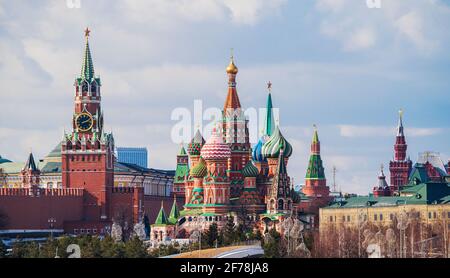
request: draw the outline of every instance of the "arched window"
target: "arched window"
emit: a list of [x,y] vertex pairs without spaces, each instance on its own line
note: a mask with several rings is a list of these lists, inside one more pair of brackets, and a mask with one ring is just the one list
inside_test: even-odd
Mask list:
[[284,208],[284,201],[281,199],[279,199],[278,202],[278,210],[283,210]]

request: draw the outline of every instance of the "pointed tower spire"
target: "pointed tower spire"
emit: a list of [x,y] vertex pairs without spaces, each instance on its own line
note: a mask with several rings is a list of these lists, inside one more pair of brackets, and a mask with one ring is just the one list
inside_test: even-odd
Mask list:
[[318,130],[316,125],[315,124],[313,125],[314,129],[313,136],[311,146],[311,152],[312,154],[316,154],[320,155],[320,143],[318,135]]
[[399,112],[399,117],[397,131],[397,136],[404,136],[404,131],[402,119],[403,117],[403,113],[404,113],[402,109],[400,109]]
[[228,76],[229,81],[228,82],[228,93],[224,107],[224,112],[228,109],[234,109],[241,108],[241,106],[237,92],[236,87],[236,76],[238,72],[238,69],[234,61],[233,49],[231,55],[230,59],[230,63],[226,69]]
[[318,126],[314,125],[314,131],[311,144],[311,152],[305,179],[305,185],[303,188],[303,193],[308,196],[318,197],[322,198],[324,203],[326,203],[328,199],[329,195],[329,188],[326,183],[325,173],[321,157],[320,150],[320,143],[318,135],[317,127]]
[[26,170],[37,171],[38,169],[35,162],[32,152],[30,152],[30,153],[23,169],[24,170]]
[[266,135],[270,137],[273,133],[275,125],[274,122],[273,107],[271,93],[272,87],[272,83],[269,81],[267,85],[268,93],[266,108],[266,113],[264,129],[264,135]]
[[169,216],[169,222],[173,224],[176,224],[177,221],[180,216],[179,210],[177,206],[176,199],[175,195],[174,194],[174,199],[173,203]]
[[161,207],[157,217],[154,224],[157,225],[164,225],[168,224],[167,216],[166,215],[163,206],[163,200],[161,203]]
[[94,77],[94,68],[92,60],[92,58],[89,46],[89,40],[90,32],[89,28],[86,28],[84,32],[85,32],[85,36],[86,40],[84,53],[82,65],[81,74],[81,78],[82,78],[86,79],[89,83]]

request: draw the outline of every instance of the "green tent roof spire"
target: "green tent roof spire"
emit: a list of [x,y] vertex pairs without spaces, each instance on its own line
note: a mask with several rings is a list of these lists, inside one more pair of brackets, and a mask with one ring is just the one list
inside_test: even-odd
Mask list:
[[312,125],[314,126],[314,131],[313,136],[312,143],[319,143],[319,141],[317,127],[316,125]]
[[273,107],[271,93],[272,83],[269,81],[267,86],[268,88],[269,93],[267,98],[265,123],[264,126],[264,135],[270,136],[273,134],[274,128],[274,122]]
[[178,208],[177,205],[175,196],[174,195],[174,199],[173,203],[169,217],[169,221],[173,224],[177,224],[175,223],[177,222],[179,217],[180,217],[180,213]]
[[183,145],[181,145],[181,147],[180,151],[178,155],[181,156],[187,156],[186,150],[185,149]]
[[168,224],[168,220],[166,215],[164,211],[163,204],[163,202],[161,202],[161,208],[156,219],[154,224],[157,225],[164,225]]
[[86,27],[85,34],[86,42],[85,47],[82,65],[81,74],[81,78],[85,79],[89,81],[94,78],[94,68],[92,60],[92,58],[89,46],[89,36],[91,31],[87,28]]

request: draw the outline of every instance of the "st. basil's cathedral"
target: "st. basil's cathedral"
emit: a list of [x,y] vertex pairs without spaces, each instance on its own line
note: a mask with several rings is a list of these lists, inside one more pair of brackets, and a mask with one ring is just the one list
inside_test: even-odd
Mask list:
[[[184,197],[184,209],[178,213],[178,221],[168,221],[174,218],[173,207],[169,218],[162,207],[157,220],[152,227],[152,239],[161,240],[165,237],[176,237],[181,234],[190,233],[195,230],[206,230],[211,223],[217,223],[220,229],[231,216],[237,225],[243,216],[264,234],[273,228],[281,230],[281,222],[287,217],[299,218],[311,229],[315,228],[319,208],[325,206],[331,201],[320,154],[320,144],[317,129],[314,130],[311,146],[311,154],[304,186],[301,192],[295,191],[292,180],[287,171],[289,159],[293,153],[293,147],[282,134],[280,126],[274,124],[273,108],[271,90],[272,85],[269,81],[266,111],[263,133],[252,150],[250,143],[248,125],[237,91],[236,80],[238,69],[232,56],[226,71],[228,78],[228,90],[222,113],[222,121],[214,127],[210,137],[206,142],[199,129],[188,145],[186,150],[183,145],[177,157],[177,165],[174,181],[174,195]],[[176,225],[177,229],[172,228]]]

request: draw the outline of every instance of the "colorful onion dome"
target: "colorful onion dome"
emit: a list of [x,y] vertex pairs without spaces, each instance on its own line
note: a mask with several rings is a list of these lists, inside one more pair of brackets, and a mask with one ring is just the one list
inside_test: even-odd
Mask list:
[[264,156],[262,154],[262,148],[265,142],[266,141],[264,136],[260,138],[258,142],[254,147],[252,153],[252,157],[253,161],[258,162],[263,162],[266,160]]
[[207,168],[204,160],[203,159],[199,159],[201,160],[190,170],[190,175],[195,178],[203,178],[207,173]]
[[262,155],[266,158],[278,158],[280,153],[280,150],[283,149],[283,153],[286,158],[290,157],[293,151],[292,147],[288,141],[284,138],[280,131],[278,126],[277,126],[273,134],[266,143],[265,142],[262,148]]
[[188,146],[188,151],[189,155],[193,156],[200,155],[201,149],[205,142],[205,141],[199,130],[198,129],[195,135],[191,141]]
[[238,69],[234,62],[234,58],[232,56],[231,59],[230,63],[226,69],[226,72],[229,74],[236,74],[238,73]]
[[259,172],[258,168],[251,162],[253,161],[248,161],[248,162],[244,168],[243,167],[242,173],[244,177],[254,177],[258,176]]
[[231,151],[229,146],[223,142],[223,138],[221,134],[219,132],[217,128],[213,128],[212,135],[203,147],[201,151],[201,155],[205,160],[224,159],[228,159],[231,155]]

